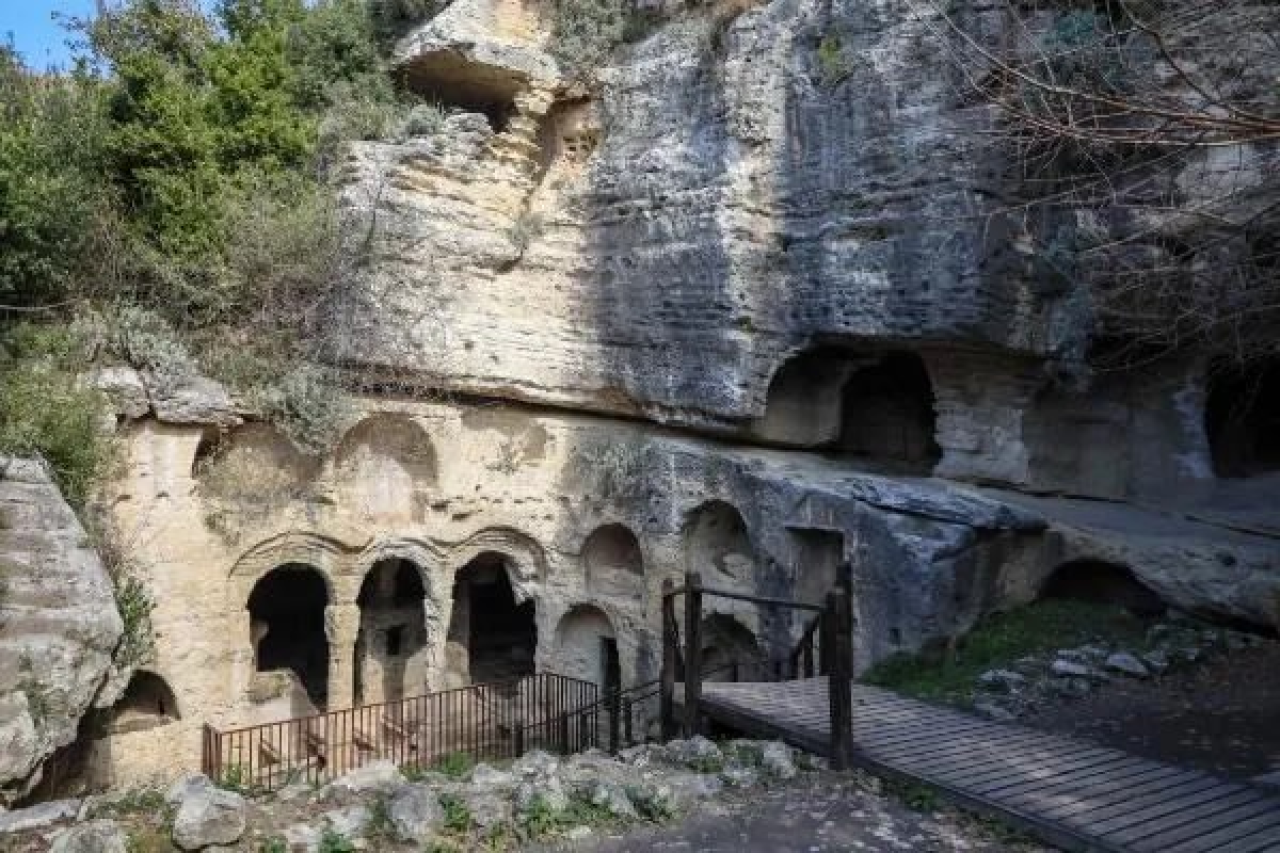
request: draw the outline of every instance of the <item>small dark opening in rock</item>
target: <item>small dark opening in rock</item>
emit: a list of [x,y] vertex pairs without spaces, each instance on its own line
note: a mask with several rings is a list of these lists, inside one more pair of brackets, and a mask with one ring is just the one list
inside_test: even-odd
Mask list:
[[934,397],[928,373],[920,357],[911,353],[890,353],[876,364],[859,369],[850,376],[843,389],[842,422],[838,448],[851,456],[907,464],[922,470],[932,470],[942,456],[936,440],[936,420]]
[[1270,360],[1242,367],[1217,363],[1210,369],[1205,415],[1205,424],[1216,474],[1225,478],[1246,477],[1271,471],[1280,471],[1280,360]]
[[495,133],[504,132],[518,111],[515,100],[525,85],[524,80],[507,70],[472,62],[452,54],[439,53],[421,57],[404,70],[402,81],[405,88],[417,96],[451,111],[460,111],[485,115]]
[[327,701],[329,646],[325,630],[325,610],[328,600],[326,583],[318,571],[306,565],[287,564],[271,571],[257,582],[249,598],[248,607],[255,632],[262,631],[256,647],[256,670],[262,672],[290,669],[296,674],[313,703],[322,708]]
[[1120,606],[1141,617],[1156,618],[1164,615],[1168,607],[1154,591],[1140,581],[1125,567],[1100,561],[1085,560],[1067,563],[1056,569],[1042,587],[1041,597],[1045,599],[1064,599]]
[[537,633],[534,601],[518,604],[508,576],[504,557],[499,554],[484,554],[473,560],[459,572],[454,587],[454,604],[450,627],[450,640],[466,643],[470,680],[474,683],[499,681],[534,674]]

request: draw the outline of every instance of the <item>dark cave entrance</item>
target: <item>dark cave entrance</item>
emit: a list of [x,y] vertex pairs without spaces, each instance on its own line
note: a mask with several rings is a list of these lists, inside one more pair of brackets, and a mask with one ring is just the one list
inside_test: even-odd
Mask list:
[[325,630],[325,610],[328,603],[328,591],[324,577],[314,568],[301,564],[286,564],[271,571],[257,582],[249,598],[248,608],[255,635],[260,637],[256,643],[255,663],[258,673],[287,669],[295,673],[313,703],[320,708],[324,707],[328,693],[329,644]]
[[449,631],[450,643],[456,647],[465,645],[467,674],[472,683],[500,681],[533,674],[536,670],[537,630],[533,600],[518,603],[508,575],[507,557],[496,553],[486,553],[477,557],[458,572],[453,589],[453,605]]
[[1205,414],[1205,423],[1216,475],[1225,478],[1240,478],[1280,470],[1280,360],[1274,359],[1241,367],[1215,364],[1210,369]]
[[888,353],[878,363],[856,370],[842,388],[842,414],[838,449],[843,453],[855,457],[899,463],[923,470],[931,470],[941,458],[941,450],[936,441],[936,418],[934,396],[927,370],[921,358],[913,353]]
[[1096,560],[1081,560],[1067,563],[1055,569],[1041,589],[1040,599],[1062,599],[1119,606],[1142,618],[1157,618],[1165,614],[1167,607],[1163,600],[1150,588],[1137,579],[1129,569],[1123,566]]
[[426,645],[425,602],[426,592],[418,567],[408,560],[390,558],[375,563],[363,581],[357,600],[360,611],[360,628],[357,636],[353,678],[353,696],[357,706],[372,702],[392,702],[426,690],[425,662],[420,654]]

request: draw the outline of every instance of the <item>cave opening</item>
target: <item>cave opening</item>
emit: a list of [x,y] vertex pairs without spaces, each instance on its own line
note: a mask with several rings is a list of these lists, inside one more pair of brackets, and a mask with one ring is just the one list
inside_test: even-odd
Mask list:
[[512,71],[471,61],[452,53],[436,53],[419,57],[403,70],[401,84],[406,90],[424,101],[435,104],[447,112],[462,112],[484,115],[495,134],[505,132],[518,112],[516,98],[526,86],[526,81]]
[[326,581],[318,570],[305,564],[285,564],[271,571],[258,581],[249,597],[248,608],[256,641],[255,666],[259,673],[288,670],[293,672],[316,707],[324,708],[328,693],[329,645],[325,629],[325,611],[329,599]]
[[587,587],[590,591],[604,595],[618,595],[638,598],[643,593],[644,560],[640,545],[634,533],[624,525],[615,523],[601,526],[590,534],[584,544],[582,554]]
[[117,734],[145,730],[168,724],[180,719],[176,700],[172,690],[162,677],[140,669],[131,678],[124,693],[111,710],[110,733]]
[[1205,422],[1215,473],[1221,478],[1241,478],[1280,470],[1280,359],[1272,359],[1245,366],[1215,364],[1210,369],[1205,412]]
[[411,561],[391,557],[375,563],[364,579],[356,601],[360,609],[360,625],[356,643],[353,696],[357,705],[394,701],[425,692],[427,685],[425,653],[427,638],[424,609],[426,592],[418,567]]
[[1078,601],[1119,606],[1142,618],[1159,618],[1166,612],[1167,606],[1157,593],[1140,581],[1127,567],[1098,560],[1078,560],[1061,565],[1055,569],[1041,588],[1040,598]]
[[535,603],[531,600],[519,603],[508,575],[507,557],[497,553],[485,553],[475,558],[457,573],[453,590],[453,604],[449,630],[450,645],[461,652],[461,660],[452,663],[473,683],[503,681],[533,674],[536,670],[537,633]]
[[840,433],[837,446],[841,453],[862,458],[897,463],[930,471],[941,458],[941,450],[936,440],[936,417],[934,395],[928,373],[922,359],[914,353],[894,352],[886,355],[876,363],[856,370],[847,380],[841,392],[842,410]]

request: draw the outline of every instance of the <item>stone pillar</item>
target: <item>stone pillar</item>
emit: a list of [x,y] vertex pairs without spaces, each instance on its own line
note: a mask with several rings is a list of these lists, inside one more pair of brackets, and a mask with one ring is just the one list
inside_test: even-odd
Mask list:
[[329,648],[328,691],[327,710],[338,710],[351,707],[353,702],[353,685],[357,634],[360,626],[360,607],[355,604],[328,605],[325,612],[325,627]]

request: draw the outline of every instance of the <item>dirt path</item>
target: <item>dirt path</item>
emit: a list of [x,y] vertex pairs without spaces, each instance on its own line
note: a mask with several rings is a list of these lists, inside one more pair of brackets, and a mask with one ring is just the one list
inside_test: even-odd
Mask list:
[[1123,749],[1142,756],[1195,767],[1224,776],[1244,779],[1280,769],[1280,644],[1274,643],[1216,658],[1195,669],[1150,681],[1115,680],[1082,700],[1044,708],[1025,720],[1030,725]]
[[875,793],[878,784],[862,775],[817,774],[797,783],[738,798],[729,798],[674,825],[657,829],[634,830],[616,837],[598,836],[571,843],[535,849],[541,851],[563,850],[578,853],[647,853],[654,850],[675,853],[832,853],[850,851],[865,853],[1014,853],[1046,853],[1050,849],[1001,836],[997,828],[949,810],[920,814],[893,797]]

